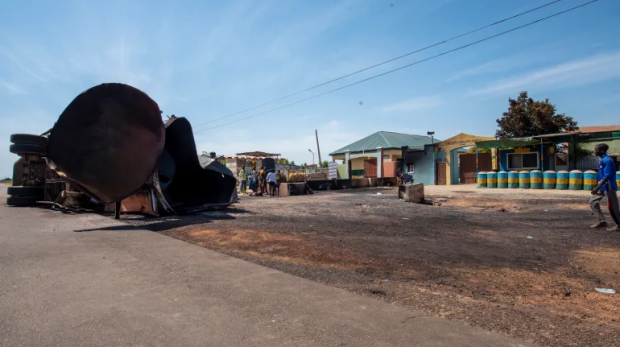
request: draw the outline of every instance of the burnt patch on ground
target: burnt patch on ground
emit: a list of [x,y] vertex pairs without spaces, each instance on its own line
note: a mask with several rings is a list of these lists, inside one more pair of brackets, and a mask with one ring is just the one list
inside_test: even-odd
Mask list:
[[[398,200],[395,189],[366,189],[335,191],[315,195],[284,198],[243,197],[240,206],[244,213],[227,212],[228,218],[209,218],[209,213],[181,218],[197,220],[179,227],[158,231],[164,234],[289,273],[361,294],[423,310],[434,315],[460,321],[549,346],[620,346],[620,295],[598,294],[593,288],[620,288],[620,234],[588,229],[593,220],[589,210],[587,192],[569,192],[476,190],[462,186],[453,188],[431,187],[427,190],[428,199],[442,201],[441,206],[405,203]],[[210,221],[201,223],[200,217]],[[132,221],[136,224],[149,222]]]

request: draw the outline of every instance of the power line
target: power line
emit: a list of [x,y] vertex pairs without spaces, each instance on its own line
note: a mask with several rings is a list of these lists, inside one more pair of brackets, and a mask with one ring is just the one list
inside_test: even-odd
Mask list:
[[446,43],[488,28],[510,20],[535,11],[559,2],[563,0],[556,0],[526,11],[481,27],[436,43],[407,53],[399,56],[376,64],[347,74],[336,78],[313,86],[297,92],[290,94],[284,96],[259,105],[254,106],[228,115],[201,123],[194,127],[197,127],[220,120],[232,117],[255,109],[264,106],[280,101],[323,86],[363,72],[389,63],[403,58]]
[[253,115],[236,120],[216,126],[195,131],[194,134],[232,124],[252,118],[272,112],[288,107],[326,95],[349,87],[354,86],[385,75],[413,66],[432,59],[458,51],[509,33],[532,25],[552,18],[591,4],[599,0],[593,0],[582,4],[537,20],[508,30],[459,47],[403,66],[358,81],[353,83],[318,94],[275,108]]

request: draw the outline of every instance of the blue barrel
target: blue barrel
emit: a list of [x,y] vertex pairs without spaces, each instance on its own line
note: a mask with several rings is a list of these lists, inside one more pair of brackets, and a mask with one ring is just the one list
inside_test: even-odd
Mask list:
[[491,172],[487,172],[487,188],[497,188],[497,173],[493,171],[489,171]]
[[552,170],[548,170],[543,173],[543,188],[546,189],[555,189],[556,187],[556,172]]
[[530,187],[530,172],[526,171],[523,171],[519,172],[519,188],[524,189],[529,189]]
[[508,186],[508,173],[504,171],[500,171],[497,175],[497,187],[500,188],[507,188]]
[[477,175],[477,187],[480,188],[485,188],[487,185],[487,176],[486,172],[479,172]]
[[538,170],[534,170],[530,172],[530,188],[535,189],[542,189],[543,180],[542,173],[542,172]]
[[567,171],[562,170],[557,172],[556,177],[556,189],[561,190],[567,190],[569,186],[569,175],[568,171]]
[[508,188],[519,188],[519,175],[517,171],[512,171],[508,172]]
[[569,189],[572,190],[583,190],[583,172],[578,170],[574,170],[569,173]]
[[586,190],[591,190],[597,186],[598,182],[598,176],[597,172],[592,170],[589,170],[584,172],[583,177],[583,189]]
[[620,186],[620,171],[617,171],[617,175],[616,180],[618,186]]

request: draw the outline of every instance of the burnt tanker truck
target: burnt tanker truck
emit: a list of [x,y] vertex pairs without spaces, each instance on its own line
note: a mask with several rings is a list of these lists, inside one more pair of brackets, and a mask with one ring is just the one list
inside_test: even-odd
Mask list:
[[158,104],[142,91],[128,85],[117,83],[106,83],[89,89],[79,95],[67,106],[51,129],[42,135],[12,134],[10,151],[21,157],[14,165],[13,186],[9,187],[7,204],[15,206],[29,206],[37,204],[46,204],[65,209],[84,210],[103,209],[109,211],[114,210],[117,219],[121,212],[140,212],[153,215],[181,213],[227,206],[237,202],[235,177],[231,171],[214,158],[198,155],[190,121],[185,118],[173,116],[164,122]]

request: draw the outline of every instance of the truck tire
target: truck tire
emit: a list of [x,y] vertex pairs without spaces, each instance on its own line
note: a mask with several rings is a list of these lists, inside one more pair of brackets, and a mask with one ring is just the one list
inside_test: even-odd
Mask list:
[[43,156],[47,155],[46,154],[46,147],[40,146],[41,145],[27,144],[19,143],[17,144],[12,144],[10,147],[10,152],[16,154],[20,155],[27,154],[33,154]]
[[12,206],[32,206],[36,205],[38,200],[42,200],[40,198],[34,197],[10,196],[12,197],[8,197],[6,201],[7,205]]
[[10,140],[12,143],[19,144],[31,144],[45,147],[47,144],[48,139],[46,137],[38,135],[28,134],[13,134],[10,136]]
[[7,194],[12,196],[19,197],[27,197],[42,198],[44,194],[44,190],[42,186],[12,186],[7,188]]

